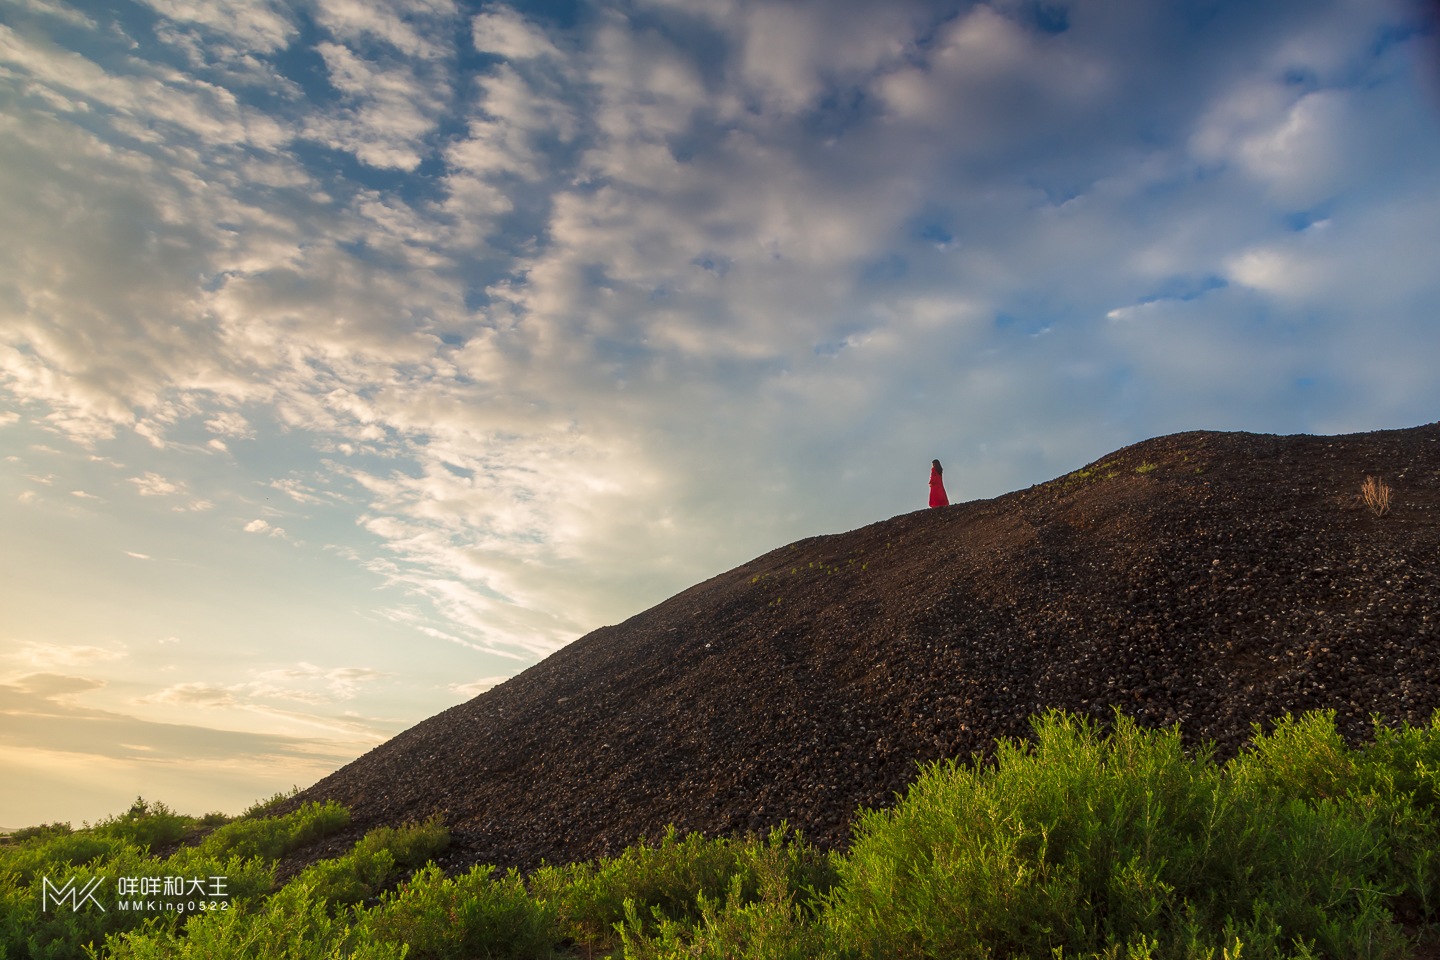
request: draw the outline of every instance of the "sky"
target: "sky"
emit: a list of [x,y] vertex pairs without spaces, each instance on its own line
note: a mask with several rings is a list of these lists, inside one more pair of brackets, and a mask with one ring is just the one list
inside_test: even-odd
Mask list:
[[0,0],[0,826],[99,819],[142,795],[185,812],[236,811],[278,790],[309,784],[410,725],[486,690],[577,638],[782,544],[926,507],[930,460],[940,458],[952,501],[986,498],[1050,479],[1142,438],[1191,429],[1334,433],[1414,426],[1440,419],[1440,73],[1434,8],[1397,0],[857,2],[653,0],[468,4],[447,0],[131,0]]

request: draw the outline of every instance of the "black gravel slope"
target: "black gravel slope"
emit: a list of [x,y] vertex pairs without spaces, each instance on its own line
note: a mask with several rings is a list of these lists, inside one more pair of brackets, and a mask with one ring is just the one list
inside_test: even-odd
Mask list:
[[[1348,737],[1366,736],[1371,713],[1421,722],[1440,704],[1440,535],[1440,424],[1337,438],[1186,432],[1126,447],[1067,477],[990,500],[907,514],[850,532],[792,543],[701,584],[619,625],[596,630],[506,683],[410,729],[316,784],[294,801],[333,798],[353,808],[356,830],[444,813],[456,836],[450,866],[479,861],[523,867],[614,853],[640,836],[655,837],[670,823],[711,834],[757,830],[787,820],[823,846],[843,844],[856,806],[884,804],[915,775],[916,762],[986,750],[996,736],[1024,734],[1028,715],[1050,706],[1107,718],[1115,706],[1150,726],[1178,723],[1191,743],[1207,737],[1232,754],[1255,722],[1314,708],[1334,708]],[[1395,490],[1393,512],[1377,518],[1357,498],[1366,475],[1380,476]]]

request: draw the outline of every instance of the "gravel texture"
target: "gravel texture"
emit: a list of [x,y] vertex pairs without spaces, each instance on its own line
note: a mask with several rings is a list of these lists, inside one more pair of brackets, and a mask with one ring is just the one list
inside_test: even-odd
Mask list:
[[[788,544],[616,625],[596,630],[509,681],[413,727],[311,787],[291,803],[332,798],[352,808],[354,828],[303,857],[331,856],[366,828],[444,813],[456,840],[444,863],[455,870],[477,861],[524,868],[616,853],[639,837],[656,838],[668,823],[714,836],[766,829],[785,820],[823,847],[842,846],[855,807],[887,805],[916,776],[917,762],[987,751],[996,737],[1025,735],[1030,714],[1052,706],[1106,720],[1116,707],[1152,727],[1178,723],[1189,743],[1214,740],[1221,756],[1232,755],[1252,729],[1290,710],[1333,709],[1347,738],[1366,738],[1371,714],[1419,723],[1440,705],[1440,516],[1440,423],[1412,429],[1333,437],[1194,432],[1162,437],[1124,448],[1071,475],[991,500],[920,510],[856,530]],[[1393,510],[1377,518],[1358,498],[1365,476],[1381,477],[1393,490]]]

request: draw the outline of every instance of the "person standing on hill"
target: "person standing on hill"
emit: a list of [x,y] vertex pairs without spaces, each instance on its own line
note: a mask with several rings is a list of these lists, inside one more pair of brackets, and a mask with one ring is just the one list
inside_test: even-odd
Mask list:
[[943,471],[940,461],[937,459],[932,461],[932,469],[929,483],[930,487],[929,506],[933,508],[947,506],[949,503],[942,479]]

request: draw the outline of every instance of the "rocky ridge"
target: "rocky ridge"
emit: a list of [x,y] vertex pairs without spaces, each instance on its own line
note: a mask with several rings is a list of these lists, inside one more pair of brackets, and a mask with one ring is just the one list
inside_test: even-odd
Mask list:
[[[1147,725],[1179,724],[1187,742],[1214,741],[1221,756],[1233,754],[1252,728],[1288,712],[1333,708],[1347,738],[1364,739],[1372,712],[1394,721],[1425,722],[1440,703],[1440,423],[1411,429],[1332,437],[1190,432],[1152,439],[1117,451],[1062,478],[1000,497],[907,514],[855,530],[789,544],[696,586],[618,625],[596,630],[509,681],[413,727],[311,787],[288,804],[332,798],[352,808],[354,827],[304,857],[330,856],[371,825],[417,820],[442,810],[456,838],[446,865],[458,869],[476,861],[525,867],[613,854],[638,837],[656,838],[668,824],[713,835],[764,829],[785,820],[822,846],[843,845],[855,807],[884,805],[916,775],[916,762],[985,752],[996,737],[1025,735],[1029,715],[1051,706],[1106,720],[1117,707]],[[1358,498],[1365,476],[1380,476],[1395,492],[1391,513],[1377,517]]]

